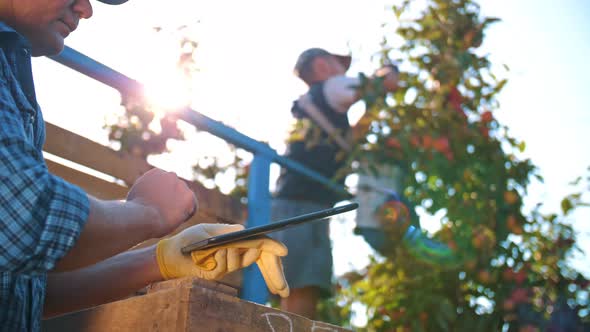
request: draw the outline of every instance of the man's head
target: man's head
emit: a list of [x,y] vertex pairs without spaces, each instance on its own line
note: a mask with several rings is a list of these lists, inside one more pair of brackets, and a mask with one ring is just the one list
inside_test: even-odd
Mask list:
[[350,66],[351,62],[351,57],[349,56],[332,54],[321,48],[310,48],[301,53],[294,68],[294,73],[305,82],[309,85],[326,80],[332,77],[340,75],[344,75]]
[[[92,16],[92,6],[89,0],[0,0],[0,19],[8,24],[28,39],[32,46],[33,50],[33,55],[37,56],[46,55],[52,55],[61,52],[64,46],[64,39],[72,32],[76,29],[81,18],[87,19]],[[98,0],[105,3],[115,5],[125,3],[128,0]]]

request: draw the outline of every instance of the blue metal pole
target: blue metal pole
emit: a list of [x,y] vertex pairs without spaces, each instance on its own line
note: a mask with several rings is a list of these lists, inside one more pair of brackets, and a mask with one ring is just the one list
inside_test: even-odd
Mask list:
[[[260,154],[255,154],[250,167],[250,172],[248,180],[248,212],[247,227],[253,227],[267,224],[270,222],[271,206],[271,199],[269,191],[269,181],[271,160]],[[267,303],[268,291],[265,282],[260,272],[256,266],[250,266],[244,270],[243,278],[243,287],[241,297],[249,301],[261,304]]]
[[282,166],[300,173],[324,186],[333,190],[346,198],[351,197],[350,193],[341,185],[329,179],[317,172],[301,164],[280,155],[268,145],[262,142],[255,140],[248,136],[216,120],[214,120],[194,110],[188,108],[180,112],[179,118],[193,125],[199,129],[206,131],[252,153],[262,155],[274,162]]
[[53,60],[75,70],[100,82],[116,89],[123,94],[132,95],[140,94],[143,92],[143,88],[142,84],[111,68],[75,50],[67,46],[65,46],[63,51],[58,55],[49,57]]

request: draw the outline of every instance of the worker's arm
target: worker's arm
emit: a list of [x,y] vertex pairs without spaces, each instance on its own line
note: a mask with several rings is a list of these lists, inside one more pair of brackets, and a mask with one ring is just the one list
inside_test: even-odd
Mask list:
[[145,239],[165,234],[183,221],[195,206],[193,193],[174,174],[156,170],[148,171],[130,191],[127,202],[103,202],[90,197],[81,189],[50,173],[45,164],[43,154],[36,147],[41,142],[33,142],[30,133],[32,124],[24,125],[29,117],[16,107],[17,103],[9,92],[11,90],[0,82],[0,194],[0,271],[31,276],[45,273],[54,269],[69,269],[90,264],[120,252]]
[[250,265],[256,262],[271,292],[284,297],[289,295],[289,288],[284,276],[280,257],[287,255],[287,249],[281,242],[265,237],[238,241],[221,246],[194,252],[190,255],[183,255],[180,250],[187,245],[214,236],[242,230],[244,226],[238,225],[214,224],[200,224],[188,228],[170,238],[162,240],[156,245],[123,253],[91,266],[79,270],[48,274],[44,313],[45,318],[91,307],[124,298],[139,289],[151,283],[167,279],[193,276],[209,280],[217,280],[227,274]]
[[163,280],[157,265],[155,246],[129,251],[110,258],[95,265],[74,271],[58,273],[48,273],[47,278],[47,285],[44,309],[44,317],[46,318],[102,304],[124,298],[139,289],[151,283]]
[[127,200],[123,202],[113,201],[103,201],[90,197],[90,210],[88,219],[79,238],[73,247],[57,264],[55,271],[64,271],[90,265],[119,253],[147,239],[164,236],[190,217],[196,209],[196,200],[193,193],[184,182],[177,178],[176,174],[154,169],[138,179],[128,194]]
[[[352,105],[364,96],[362,95],[369,92],[377,85],[382,84],[381,93],[394,92],[398,87],[398,72],[396,68],[392,66],[386,66],[381,68],[371,77],[365,77],[364,84],[360,77],[337,76],[329,79],[321,86],[321,91],[312,87],[308,93],[312,101],[316,104],[327,104],[332,109],[337,112],[343,113],[348,112]],[[352,128],[353,137],[356,139],[362,137],[366,132],[371,121],[367,117],[368,113],[365,113]],[[375,85],[377,79],[382,82]],[[305,94],[302,98],[306,98]]]
[[390,65],[379,68],[375,73],[372,79],[381,78],[383,79],[383,87],[385,92],[393,92],[397,90],[399,86],[399,72],[396,66]]
[[[322,87],[322,96],[325,100],[335,111],[344,113],[348,111],[353,104],[363,97],[364,92],[360,77],[336,76],[325,81]],[[381,79],[384,92],[392,92],[396,90],[398,86],[398,75],[397,70],[390,66],[380,68],[372,77],[366,77],[367,82],[364,82],[368,88],[374,86],[374,80]],[[312,96],[312,99],[318,99],[318,96]],[[315,93],[312,87],[311,94]]]
[[0,272],[30,275],[40,274],[54,268],[55,264],[74,244],[86,222],[88,216],[89,206],[87,195],[79,188],[49,173],[42,154],[36,147],[40,142],[33,142],[31,132],[33,124],[25,121],[26,114],[15,106],[17,104],[4,82],[0,80],[0,261]]

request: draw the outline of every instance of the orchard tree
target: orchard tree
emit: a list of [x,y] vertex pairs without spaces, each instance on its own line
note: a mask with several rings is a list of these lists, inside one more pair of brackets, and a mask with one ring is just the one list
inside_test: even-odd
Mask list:
[[397,46],[385,38],[380,56],[382,64],[395,63],[401,68],[400,89],[385,98],[379,98],[379,83],[363,88],[365,102],[371,107],[355,128],[361,134],[351,160],[370,160],[373,165],[394,165],[405,171],[404,194],[408,200],[431,214],[442,215],[441,228],[432,236],[452,250],[455,264],[427,262],[416,256],[410,245],[400,245],[400,238],[408,223],[389,213],[381,215],[384,229],[389,235],[389,244],[368,267],[357,275],[340,280],[340,293],[331,304],[348,303],[341,311],[347,317],[353,304],[364,304],[368,320],[366,331],[410,330],[415,331],[488,331],[530,329],[549,330],[556,313],[567,313],[571,323],[581,329],[588,307],[587,280],[567,265],[567,258],[575,243],[574,233],[568,219],[574,208],[585,204],[580,193],[564,198],[561,214],[543,214],[539,205],[527,213],[522,207],[531,178],[542,180],[531,160],[519,158],[526,145],[509,135],[508,128],[500,124],[494,115],[499,106],[497,97],[507,81],[496,77],[488,57],[479,50],[488,27],[499,19],[482,17],[479,6],[472,0],[427,0],[418,2],[405,1],[392,9],[392,19],[400,23],[395,32],[402,42]]

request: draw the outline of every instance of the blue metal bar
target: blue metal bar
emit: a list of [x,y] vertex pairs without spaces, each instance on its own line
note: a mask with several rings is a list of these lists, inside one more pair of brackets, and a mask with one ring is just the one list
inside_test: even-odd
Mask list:
[[52,59],[59,63],[90,77],[102,83],[118,90],[122,94],[124,95],[143,94],[143,87],[141,83],[128,77],[121,73],[112,69],[105,65],[67,46],[64,49],[59,55],[50,57]]
[[[270,223],[271,206],[270,202],[269,183],[271,161],[263,155],[255,154],[252,162],[250,166],[250,173],[248,179],[248,218],[247,223],[248,227],[264,225]],[[244,270],[243,289],[241,297],[247,300],[257,303],[266,303],[268,296],[268,292],[263,278],[259,270],[252,265]]]
[[351,197],[350,193],[344,189],[344,187],[299,163],[279,155],[276,151],[266,144],[255,140],[243,134],[236,130],[191,109],[186,109],[180,113],[180,118],[200,129],[208,132],[252,153],[263,155],[270,160],[277,163],[282,166],[300,173],[331,189],[345,197]]

